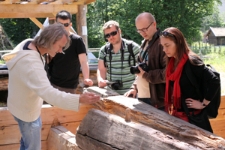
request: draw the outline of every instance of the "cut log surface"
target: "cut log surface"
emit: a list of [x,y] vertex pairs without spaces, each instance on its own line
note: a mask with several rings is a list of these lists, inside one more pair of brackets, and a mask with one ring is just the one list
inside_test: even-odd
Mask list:
[[182,120],[172,116],[147,104],[140,102],[137,99],[129,98],[122,96],[111,96],[97,103],[96,108],[101,110],[91,110],[81,123],[77,132],[76,138],[78,146],[83,150],[106,149],[112,150],[116,149],[139,150],[160,150],[169,149],[200,150],[205,149],[214,150],[216,149],[221,150],[225,150],[225,141],[224,139]]
[[77,145],[76,142],[75,135],[62,126],[58,126],[51,128],[47,142],[48,148],[48,150],[80,150]]

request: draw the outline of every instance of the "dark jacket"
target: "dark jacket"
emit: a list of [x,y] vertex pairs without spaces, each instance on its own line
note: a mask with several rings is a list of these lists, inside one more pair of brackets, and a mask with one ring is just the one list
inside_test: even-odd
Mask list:
[[[163,48],[160,43],[159,34],[160,31],[158,30],[153,37],[151,41],[149,41],[149,46],[147,47],[148,53],[148,65],[149,71],[146,73],[144,73],[143,78],[144,78],[149,82],[151,98],[151,104],[156,107],[159,108],[164,106],[165,85],[165,71],[166,63],[164,60],[165,53],[163,52]],[[142,46],[143,48],[148,41],[145,40]]]
[[[209,70],[198,57],[194,56],[189,56],[189,59],[184,66],[180,79],[181,96],[181,100],[182,106],[181,111],[185,111],[189,116],[195,109],[191,109],[187,108],[185,101],[186,98],[191,98],[202,101],[205,97],[205,99],[210,101],[213,97],[218,89],[217,77],[209,71]],[[189,118],[189,122],[193,124],[208,131],[213,132],[206,112],[205,109],[202,109],[201,113],[197,115],[190,117]],[[192,84],[187,75],[188,71],[187,70],[188,65],[189,65],[192,72],[192,74],[196,80],[197,84],[199,85],[199,89],[203,96],[203,98],[201,98],[196,89],[194,85]]]

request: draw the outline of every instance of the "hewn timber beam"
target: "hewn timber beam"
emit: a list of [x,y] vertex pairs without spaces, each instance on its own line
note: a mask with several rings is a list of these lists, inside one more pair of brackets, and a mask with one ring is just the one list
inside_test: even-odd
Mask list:
[[1,1],[0,4],[11,4],[11,0],[4,0],[6,1]]
[[97,0],[32,0],[28,1],[14,0],[2,0],[4,1],[0,1],[0,5],[3,4],[39,4],[43,2],[46,2],[48,4],[65,4],[80,5],[86,5],[96,1]]
[[96,2],[96,0],[86,0],[85,3],[86,5],[92,3],[92,2]]
[[41,30],[43,27],[42,23],[40,22],[35,18],[30,18],[30,20],[34,22]]
[[0,5],[0,18],[30,18],[35,17],[33,18],[38,18],[55,17],[51,15],[55,13],[56,13],[62,10],[66,10],[73,14],[76,14],[78,11],[77,5],[40,5],[36,4],[28,5],[10,4],[6,4],[4,5]]

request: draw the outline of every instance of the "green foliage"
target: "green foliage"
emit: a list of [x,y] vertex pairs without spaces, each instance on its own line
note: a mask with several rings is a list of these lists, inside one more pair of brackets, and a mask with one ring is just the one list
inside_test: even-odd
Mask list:
[[0,19],[0,23],[3,27],[10,39],[13,44],[16,45],[19,43],[23,40],[27,38],[33,38],[31,37],[35,36],[39,29],[30,19]]
[[[110,20],[115,20],[119,22],[122,30],[122,35],[124,38],[133,40],[138,43],[141,43],[142,38],[136,31],[135,23],[135,19],[137,15],[143,12],[148,12],[152,13],[155,17],[157,22],[158,27],[162,30],[166,28],[171,26],[179,28],[183,33],[189,43],[197,41],[201,38],[200,30],[202,23],[202,18],[213,14],[214,8],[214,3],[220,3],[220,0],[155,0],[96,0],[96,2],[88,5],[87,21],[88,31],[88,39],[89,47],[94,47],[92,48],[101,47],[105,42],[103,36],[102,27],[104,23]],[[26,38],[31,38],[37,33],[38,29],[34,23],[28,19],[0,19],[0,22],[3,26],[8,35],[14,44],[16,44]],[[73,20],[77,20],[73,16]],[[75,27],[75,24],[72,25]]]
[[219,5],[217,3],[214,8],[214,10],[213,14],[210,15],[203,18],[202,25],[201,31],[202,30],[204,32],[208,30],[209,30],[210,27],[225,27],[225,23],[224,22],[225,18],[223,18],[225,14],[221,15],[223,14],[220,14],[217,6]]
[[[152,13],[155,17],[157,21],[158,27],[163,30],[166,28],[171,26],[179,28],[183,33],[189,43],[197,41],[202,37],[199,31],[202,22],[202,18],[212,14],[214,10],[214,2],[220,3],[220,0],[169,0],[171,1],[165,0],[110,0],[97,0],[96,2],[88,6],[88,15],[89,35],[88,39],[90,47],[100,47],[104,41],[102,34],[103,34],[100,27],[108,20],[115,20],[119,22],[122,30],[123,37],[128,39],[132,39],[138,43],[142,40],[141,36],[136,32],[135,23],[135,19],[138,14],[144,12],[148,12]],[[90,42],[94,39],[94,43]],[[94,38],[92,36],[94,32]]]

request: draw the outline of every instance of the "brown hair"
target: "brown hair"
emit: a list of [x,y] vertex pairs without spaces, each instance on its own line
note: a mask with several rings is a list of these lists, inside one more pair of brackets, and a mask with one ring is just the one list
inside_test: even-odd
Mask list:
[[52,45],[63,37],[64,34],[66,36],[68,41],[66,45],[67,49],[68,48],[70,43],[70,39],[68,35],[68,32],[65,30],[63,25],[55,23],[55,24],[50,25],[44,28],[42,32],[41,31],[40,35],[35,38],[32,42],[32,44],[34,44],[36,46],[44,48],[51,48]]
[[[176,45],[177,51],[176,49],[177,53],[176,62],[177,63],[181,60],[183,55],[186,54],[190,57],[190,55],[195,56],[193,57],[198,57],[197,54],[196,54],[192,51],[188,45],[188,44],[182,32],[177,28],[173,27],[168,27],[170,28],[166,28],[163,32],[167,32],[173,35],[174,36],[165,36],[163,37],[168,38],[173,41]],[[166,56],[165,57],[166,63],[168,64],[170,58]],[[191,61],[192,63],[192,59],[190,59]]]
[[113,20],[109,20],[111,21],[106,22],[103,27],[103,29],[102,27],[103,31],[106,29],[108,29],[112,27],[113,26],[115,26],[118,31],[119,29],[119,23]]

